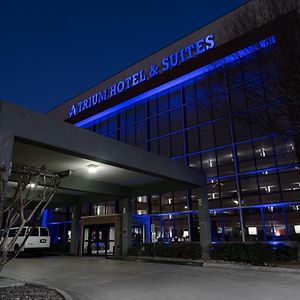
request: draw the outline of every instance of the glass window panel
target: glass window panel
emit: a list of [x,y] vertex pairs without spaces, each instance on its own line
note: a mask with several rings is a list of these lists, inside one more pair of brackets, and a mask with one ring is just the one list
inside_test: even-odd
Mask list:
[[224,67],[222,67],[215,70],[215,71],[209,74],[210,86],[211,94],[214,94],[219,93],[225,90],[225,84],[224,71]]
[[120,141],[127,143],[126,142],[126,128],[123,128],[119,130],[120,137]]
[[240,62],[239,58],[238,60],[237,60],[226,65],[226,69],[228,81],[229,86],[231,87],[239,85],[242,83],[243,79]]
[[231,138],[229,125],[227,120],[221,120],[214,123],[215,132],[216,140],[216,146],[221,146],[226,145],[231,143]]
[[234,201],[237,197],[237,192],[236,183],[234,179],[227,179],[225,180],[219,180],[220,190],[221,195],[220,193],[221,198],[230,198],[235,205],[237,204],[236,201]]
[[189,127],[198,124],[197,111],[197,104],[193,103],[193,104],[186,105],[184,108],[185,118],[187,127]]
[[164,91],[160,93],[159,92],[157,100],[158,102],[158,112],[163,112],[168,110],[169,108],[169,102],[168,91]]
[[248,110],[247,109],[247,107],[245,94],[243,86],[240,86],[233,88],[230,90],[230,94],[231,110],[232,114],[234,114]]
[[213,125],[211,124],[207,124],[209,125],[202,126],[198,129],[200,130],[201,148],[204,149],[213,148],[214,146],[214,136]]
[[111,131],[116,130],[117,126],[117,117],[115,116],[109,119],[109,126],[108,130]]
[[181,133],[176,133],[178,134],[174,134],[171,136],[172,148],[172,156],[178,156],[183,155],[184,151],[183,142],[183,134]]
[[196,78],[195,82],[195,86],[196,94],[197,99],[202,99],[200,98],[208,97],[209,95],[209,90],[208,81],[205,74],[201,76],[197,78]]
[[164,137],[159,139],[159,143],[160,155],[164,156],[168,158],[171,156],[170,141],[170,137],[168,136]]
[[174,195],[174,210],[178,212],[179,211],[183,211],[188,210],[188,204],[187,200],[186,193],[185,191],[181,191],[179,192],[175,192]]
[[299,170],[297,170],[294,168],[292,169],[288,169],[280,170],[279,172],[281,187],[282,191],[292,191],[299,190],[300,188],[300,177]]
[[209,98],[205,98],[198,102],[197,101],[197,106],[198,118],[199,124],[205,122],[209,121],[213,119],[212,117],[212,113],[211,102]]
[[132,126],[128,126],[127,129],[127,143],[133,145],[135,144],[135,125],[130,125]]
[[126,114],[126,121],[127,125],[131,124],[135,122],[135,108],[133,107],[129,108],[131,109],[127,109]]
[[246,91],[247,95],[247,100],[248,106],[249,108],[264,105],[265,103],[265,96],[263,87],[263,83],[262,79],[260,79],[253,81],[245,82]]
[[187,131],[186,130],[187,139],[187,143],[188,149],[186,150],[190,153],[199,151],[200,147],[199,135],[198,128],[194,128]]
[[151,139],[157,137],[158,135],[158,122],[157,117],[155,117],[150,119],[149,118],[148,125],[149,123],[148,129],[149,127],[149,131],[150,137]]
[[154,140],[154,141],[149,142],[149,150],[150,152],[158,154],[159,152],[159,145],[158,140]]
[[169,125],[169,113],[165,113],[163,114],[158,116],[159,124],[159,135],[163,135],[169,133],[170,130]]
[[252,143],[244,143],[246,144],[241,144],[237,145],[237,153],[239,161],[252,160],[254,159],[253,148],[253,147]]
[[253,176],[242,176],[240,180],[242,195],[242,204],[245,205],[257,204],[260,203],[260,194],[258,185],[258,181],[256,175],[251,175]]
[[156,115],[157,113],[157,104],[156,95],[153,96],[148,99],[148,115],[151,116]]
[[177,131],[181,129],[182,129],[182,113],[181,108],[177,109],[176,109],[170,112],[171,131],[172,132]]
[[227,148],[223,149],[217,150],[218,163],[219,167],[219,175],[222,176],[229,175],[234,173],[234,167],[233,160],[232,149],[230,148]]
[[120,113],[120,127],[122,127],[126,126],[126,111],[124,111]]
[[172,193],[165,193],[167,194],[162,194],[161,197],[161,204],[162,212],[173,212],[173,201],[174,201]]
[[213,109],[213,113],[214,119],[216,119],[224,116],[227,115],[227,95],[222,93],[223,94],[217,94],[212,96],[211,99]]
[[251,139],[251,135],[249,123],[248,114],[247,113],[235,117],[233,118],[234,130],[235,137],[237,142],[243,141],[246,140]]
[[143,141],[145,141],[146,137],[146,130],[145,121],[141,121],[143,122],[136,123],[136,142],[139,143]]
[[265,227],[266,232],[267,240],[281,240],[285,239],[286,232],[282,210],[282,209],[283,208],[270,206],[271,207],[264,208],[263,211],[264,211]]
[[237,210],[229,210],[223,212],[224,226],[224,241],[241,241],[241,229],[239,211]]
[[145,103],[144,101],[140,102],[136,105],[136,119],[137,121],[142,120],[144,120],[146,116]]
[[209,152],[203,153],[201,154],[202,160],[202,167],[205,171],[208,178],[217,176],[217,169],[216,156],[215,151],[211,151]]
[[184,102],[187,103],[192,101],[195,100],[195,91],[194,80],[190,80],[184,83],[182,89],[183,87],[183,92]]
[[286,217],[287,224],[288,230],[289,240],[300,240],[300,234],[298,230],[295,229],[300,225],[299,215],[300,209],[300,205],[292,205],[284,208],[285,213]]
[[175,107],[180,106],[181,102],[181,96],[180,87],[179,85],[174,87],[169,90],[169,102],[170,108],[174,108]]
[[152,195],[151,198],[152,213],[159,213],[161,212],[160,205],[160,195]]
[[244,71],[244,76],[245,80],[253,80],[261,76],[260,61],[259,54],[255,53],[251,53],[253,54],[249,54],[241,59],[242,66]]
[[250,209],[243,209],[243,216],[245,227],[245,235],[246,241],[252,242],[259,241],[263,241],[264,239],[264,230],[262,220],[261,209],[252,208]]
[[201,162],[200,155],[193,155],[188,157],[189,166],[192,167],[196,168],[200,170],[201,168]]

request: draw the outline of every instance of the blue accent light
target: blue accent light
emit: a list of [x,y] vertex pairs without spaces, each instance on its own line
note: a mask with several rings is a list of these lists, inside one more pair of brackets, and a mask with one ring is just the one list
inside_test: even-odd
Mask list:
[[46,224],[53,225],[68,224],[69,224],[73,223],[71,222],[73,221],[63,221],[59,222],[49,222]]
[[216,208],[208,210],[211,212],[221,212],[231,210],[247,209],[258,208],[276,207],[284,207],[294,205],[299,205],[300,203],[300,202],[283,202],[279,203],[274,203],[262,204],[247,206],[230,207],[226,208]]
[[136,216],[141,217],[149,217],[147,216],[155,217],[170,216],[174,217],[173,216],[184,214],[188,214],[190,213],[194,214],[199,212],[196,210],[188,210],[190,211],[176,212],[160,213],[149,214],[141,216],[142,215],[135,215],[136,218]]
[[46,227],[47,225],[48,211],[48,209],[45,209],[43,212],[42,216],[41,225],[42,227]]
[[122,109],[151,96],[158,93],[175,86],[181,83],[214,70],[227,64],[235,61],[246,56],[256,52],[260,49],[268,47],[276,43],[276,39],[274,35],[273,35],[253,45],[252,45],[227,56],[212,63],[175,79],[158,87],[144,93],[130,99],[122,103],[108,109],[92,116],[84,120],[77,122],[75,125],[79,127],[91,126],[94,122],[105,116]]
[[[259,174],[266,172],[273,172],[273,171],[289,169],[295,168],[299,166],[299,164],[289,164],[291,165],[286,165],[277,167],[262,169],[257,170],[253,171],[245,172],[236,174],[239,176],[243,176]],[[231,175],[221,176],[217,177],[213,177],[207,178],[207,181],[216,180],[228,179],[234,177],[235,175],[233,174]]]

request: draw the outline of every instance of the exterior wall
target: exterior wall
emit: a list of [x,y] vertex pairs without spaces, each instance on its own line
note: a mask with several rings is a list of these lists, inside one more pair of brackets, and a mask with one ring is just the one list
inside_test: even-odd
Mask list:
[[[299,172],[294,150],[294,142],[286,137],[267,131],[262,124],[257,123],[256,114],[266,119],[270,117],[256,100],[263,95],[268,95],[268,89],[275,75],[270,73],[267,65],[261,63],[260,55],[246,52],[246,55],[178,85],[107,116],[99,119],[86,128],[95,132],[169,158],[182,161],[188,165],[205,171],[207,176],[208,192],[213,227],[213,237],[214,241],[231,240],[267,240],[291,238],[297,238],[293,227],[299,220],[296,213],[299,208]],[[180,192],[151,196],[151,211],[148,204],[137,202],[136,213],[151,215],[151,224],[155,224],[157,235],[154,239],[164,238],[174,240],[176,236],[179,240],[198,239],[197,228],[197,193],[192,191]],[[253,236],[249,234],[249,227],[256,227],[257,235]],[[264,51],[265,56],[271,51],[273,46],[269,46]]]

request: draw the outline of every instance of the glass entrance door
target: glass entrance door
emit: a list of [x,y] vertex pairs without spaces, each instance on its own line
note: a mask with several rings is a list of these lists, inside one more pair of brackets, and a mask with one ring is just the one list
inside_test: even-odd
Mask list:
[[113,224],[106,224],[104,225],[89,225],[84,227],[83,238],[83,247],[82,251],[83,255],[96,256],[109,256],[114,255],[115,245],[115,232]]

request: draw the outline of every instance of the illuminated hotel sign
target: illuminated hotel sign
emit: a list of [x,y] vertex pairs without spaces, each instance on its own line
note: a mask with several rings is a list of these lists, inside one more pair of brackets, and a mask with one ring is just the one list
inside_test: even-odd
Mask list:
[[83,111],[92,107],[117,95],[141,83],[169,70],[170,69],[200,55],[205,52],[215,47],[214,35],[212,34],[202,39],[179,50],[166,57],[164,57],[159,65],[153,64],[150,67],[147,71],[142,70],[114,84],[108,88],[103,90],[88,98],[81,101],[76,104],[72,105],[69,111],[69,118],[77,115]]

